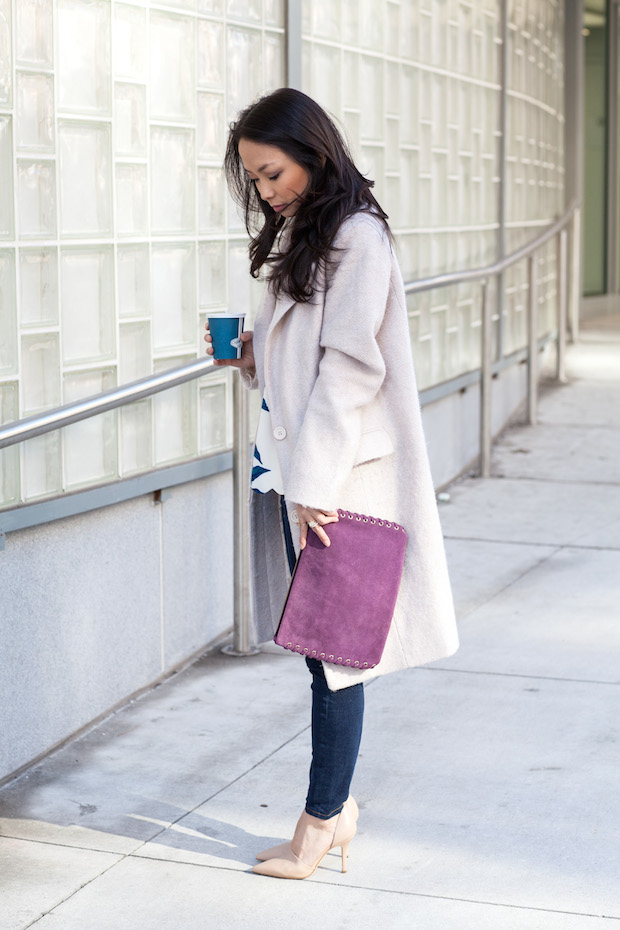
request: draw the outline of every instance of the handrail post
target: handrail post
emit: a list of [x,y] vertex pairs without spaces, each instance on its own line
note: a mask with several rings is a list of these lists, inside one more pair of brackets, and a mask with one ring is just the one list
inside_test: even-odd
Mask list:
[[533,254],[528,257],[528,313],[527,317],[528,339],[528,370],[527,393],[527,420],[530,425],[535,425],[537,421],[537,395],[538,361],[537,316],[537,301],[536,258]]
[[567,250],[567,229],[561,229],[557,241],[557,356],[556,377],[558,381],[563,383],[567,382],[566,370],[567,309]]
[[488,296],[488,280],[484,278],[481,282],[481,370],[480,393],[480,476],[486,478],[490,476],[491,460],[491,400],[492,378],[492,318]]
[[569,296],[569,318],[571,342],[576,343],[579,338],[580,285],[581,229],[581,208],[575,207],[570,225],[569,270],[568,278],[570,291]]
[[261,652],[250,641],[250,583],[249,560],[249,514],[247,498],[249,481],[248,402],[248,393],[243,384],[239,375],[232,373],[233,427],[233,535],[234,553],[233,557],[234,587],[233,643],[222,647],[222,653],[231,656],[251,656]]

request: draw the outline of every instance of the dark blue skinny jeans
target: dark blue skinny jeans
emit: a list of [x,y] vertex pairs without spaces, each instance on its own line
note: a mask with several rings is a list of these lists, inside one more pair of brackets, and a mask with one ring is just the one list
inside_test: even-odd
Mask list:
[[[306,664],[312,674],[312,760],[310,769],[309,786],[305,809],[307,813],[320,819],[327,819],[339,813],[348,796],[358,754],[362,732],[364,708],[364,693],[363,684],[359,683],[337,691],[330,691],[325,678],[322,662],[312,658],[305,658]],[[282,523],[290,569],[292,574],[296,559],[285,502],[281,497]]]

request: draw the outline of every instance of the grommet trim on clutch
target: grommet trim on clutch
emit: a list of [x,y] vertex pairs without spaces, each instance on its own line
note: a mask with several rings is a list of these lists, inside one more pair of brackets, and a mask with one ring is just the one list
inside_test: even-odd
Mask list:
[[369,522],[374,525],[384,526],[405,532],[404,528],[400,525],[393,521],[387,521],[381,520],[362,514],[342,510],[338,510],[339,517],[347,518],[359,522]]

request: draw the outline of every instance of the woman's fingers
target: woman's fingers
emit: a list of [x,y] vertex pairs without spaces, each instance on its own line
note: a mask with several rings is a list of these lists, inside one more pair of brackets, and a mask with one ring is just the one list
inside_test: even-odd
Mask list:
[[[254,367],[253,342],[253,330],[243,331],[240,338],[244,346],[241,359],[213,359],[214,366],[225,367],[225,366],[249,369]],[[206,354],[211,357],[215,354],[212,344],[213,341],[207,324],[205,324],[206,333],[203,340],[207,343]]]
[[303,507],[297,507],[297,515],[300,525],[300,549],[304,548],[306,544],[308,529],[312,530],[327,548],[330,544],[329,536],[323,527],[331,523],[338,522],[338,511],[321,511]]

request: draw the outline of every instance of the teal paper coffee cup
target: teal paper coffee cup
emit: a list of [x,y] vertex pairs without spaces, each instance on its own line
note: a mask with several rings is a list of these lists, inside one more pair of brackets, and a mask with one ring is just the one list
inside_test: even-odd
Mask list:
[[214,351],[213,358],[218,360],[229,359],[241,359],[242,348],[241,333],[243,332],[245,313],[218,313],[208,317],[209,330],[212,337],[212,346]]

